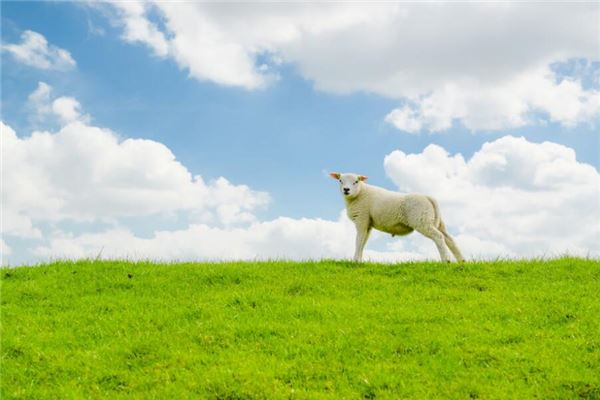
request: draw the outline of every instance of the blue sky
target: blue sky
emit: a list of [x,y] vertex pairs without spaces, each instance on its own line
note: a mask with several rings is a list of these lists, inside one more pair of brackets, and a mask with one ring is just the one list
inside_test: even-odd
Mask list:
[[[600,166],[598,113],[593,111],[572,121],[560,115],[560,105],[537,106],[540,100],[530,100],[528,118],[535,122],[523,124],[502,123],[500,129],[488,121],[469,122],[469,111],[459,111],[452,125],[441,129],[427,129],[427,116],[421,111],[422,127],[417,133],[385,119],[392,110],[407,107],[417,110],[450,85],[477,99],[479,89],[461,89],[463,77],[413,88],[419,95],[410,96],[404,87],[390,89],[394,95],[367,82],[361,87],[353,81],[341,90],[336,89],[344,80],[329,80],[329,72],[314,72],[312,55],[303,56],[304,48],[314,48],[314,43],[301,44],[290,50],[276,40],[261,45],[281,54],[282,62],[269,65],[278,78],[264,87],[252,88],[194,72],[196,60],[183,60],[176,55],[158,56],[153,50],[151,39],[128,34],[127,19],[134,15],[108,5],[99,7],[65,2],[2,2],[2,44],[18,44],[24,31],[32,31],[42,35],[50,45],[68,51],[77,65],[67,70],[40,69],[23,62],[6,50],[2,53],[2,121],[24,139],[35,130],[58,132],[65,124],[58,119],[34,117],[35,111],[27,102],[41,81],[50,86],[54,97],[66,96],[76,99],[87,116],[87,125],[108,128],[122,139],[141,138],[163,144],[192,175],[200,175],[208,183],[222,176],[234,185],[246,185],[254,191],[269,193],[270,203],[251,210],[256,221],[267,222],[280,217],[318,219],[337,221],[343,205],[334,184],[324,172],[334,170],[358,172],[369,176],[371,183],[408,192],[418,187],[402,187],[402,180],[384,168],[384,158],[396,150],[406,154],[421,154],[432,144],[442,147],[451,157],[460,154],[467,161],[488,142],[493,142],[507,136],[524,137],[533,144],[549,141],[571,149],[576,153],[576,165],[589,164],[596,172]],[[43,247],[51,249],[52,231],[73,235],[102,232],[110,226],[126,229],[142,237],[151,237],[156,229],[186,229],[191,220],[187,210],[174,210],[178,217],[164,217],[161,212],[131,216],[120,215],[109,221],[99,217],[80,221],[76,218],[31,219],[42,231],[42,238],[33,239],[7,234],[4,241],[10,249],[10,262],[36,259],[32,249]],[[586,103],[597,101],[599,60],[584,50],[550,64],[545,61],[562,50],[559,45],[537,60],[527,60],[527,65],[547,66],[556,84],[567,78],[580,82],[580,91],[591,98]],[[163,10],[157,6],[146,6],[143,17],[167,38],[184,37],[186,27],[175,23],[177,10]],[[512,76],[528,70],[520,59],[512,71],[489,78],[489,87],[506,87]],[[250,52],[255,74],[263,62],[270,62],[270,57]],[[488,84],[486,69],[470,65],[464,68],[481,75],[476,78]],[[221,23],[218,12],[206,11],[215,26]],[[444,65],[423,61],[424,67],[444,69]],[[388,241],[381,241],[377,249],[395,249]],[[562,89],[557,86],[547,92],[560,98]],[[457,60],[468,63],[471,56],[455,54]],[[340,63],[340,75],[345,75],[348,64]],[[532,10],[516,10],[525,19]],[[333,19],[343,11],[334,9],[329,11]],[[405,251],[417,253],[418,243]],[[441,25],[437,34],[443,36],[445,27]],[[587,66],[582,69],[574,68],[579,62]],[[426,76],[414,76],[427,82]],[[382,64],[388,59],[382,54]],[[578,242],[574,247],[586,247]]]

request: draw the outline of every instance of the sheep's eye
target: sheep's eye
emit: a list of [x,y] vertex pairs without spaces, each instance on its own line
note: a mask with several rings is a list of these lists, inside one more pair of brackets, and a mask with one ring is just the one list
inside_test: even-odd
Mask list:
[[342,183],[342,180],[339,180],[340,183]]
[[355,184],[359,183],[358,182],[358,180],[353,183]]

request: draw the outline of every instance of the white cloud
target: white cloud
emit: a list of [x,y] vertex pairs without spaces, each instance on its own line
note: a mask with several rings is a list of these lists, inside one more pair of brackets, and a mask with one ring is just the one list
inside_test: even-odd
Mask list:
[[152,238],[145,239],[137,237],[127,230],[123,229],[96,234],[85,235],[75,238],[68,236],[53,238],[48,247],[40,247],[35,252],[41,256],[57,255],[71,257],[87,257],[97,254],[103,247],[102,256],[109,258],[144,258],[174,260],[200,259],[219,260],[266,258],[316,258],[335,255],[340,257],[345,255],[344,242],[349,243],[352,239],[352,228],[332,221],[316,220],[294,220],[287,218],[279,218],[272,221],[255,223],[247,227],[219,228],[206,225],[190,225],[186,230],[155,232]]
[[2,154],[5,171],[2,196],[3,204],[8,213],[21,220],[20,224],[7,222],[6,232],[18,234],[31,225],[23,221],[57,221],[65,219],[80,221],[90,221],[127,216],[139,216],[183,210],[198,212],[212,211],[225,225],[254,220],[251,212],[269,201],[268,194],[253,191],[244,185],[234,185],[222,177],[208,184],[199,176],[193,176],[175,157],[167,147],[155,141],[140,139],[130,139],[122,140],[110,130],[88,125],[80,121],[66,123],[58,132],[35,132],[29,137],[19,138],[9,126],[2,125]]
[[539,68],[511,78],[499,85],[492,86],[476,82],[465,81],[460,83],[446,85],[439,89],[389,113],[385,120],[401,130],[411,133],[416,133],[423,129],[434,132],[443,131],[451,127],[454,121],[459,121],[470,130],[498,130],[519,127],[536,123],[535,117],[559,123],[567,127],[572,127],[587,121],[596,121],[600,115],[600,91],[592,89],[584,89],[580,79],[566,78],[561,79],[548,68]]
[[27,107],[32,111],[30,117],[38,123],[44,122],[50,116],[58,117],[58,122],[62,124],[75,121],[90,122],[90,116],[81,114],[81,106],[78,100],[72,97],[64,96],[56,98],[52,98],[52,87],[44,82],[38,82],[37,88],[28,97]]
[[38,87],[28,97],[28,102],[30,106],[33,106],[34,110],[37,114],[46,114],[51,111],[50,102],[50,95],[52,90],[51,86],[44,82],[38,82]]
[[[138,238],[126,229],[119,229],[93,234],[86,234],[75,237],[67,234],[60,234],[52,238],[48,245],[38,247],[35,252],[39,257],[92,258],[101,254],[103,258],[147,259],[162,260],[223,260],[286,259],[300,260],[330,258],[350,258],[353,253],[354,227],[343,213],[337,221],[331,221],[320,219],[295,219],[283,217],[264,222],[257,222],[245,227],[211,227],[205,224],[191,225],[185,229],[174,231],[157,231],[149,238]],[[367,250],[364,258],[375,261],[392,261],[422,259],[422,255],[404,251],[390,251],[384,252]]]
[[36,131],[27,137],[19,137],[11,127],[0,121],[3,170],[2,179],[3,234],[37,239],[42,235],[36,224],[43,221],[106,221],[121,217],[141,216],[186,211],[193,217],[228,225],[252,222],[256,219],[253,212],[269,202],[268,194],[251,190],[247,185],[235,185],[222,177],[207,183],[199,175],[194,176],[179,162],[167,147],[156,141],[140,139],[122,139],[111,130],[90,125],[89,116],[81,114],[81,105],[73,97],[60,97],[51,101],[51,87],[41,81],[37,88],[29,97],[29,105],[40,115],[52,113],[59,117],[62,127],[56,132]]
[[427,193],[439,199],[444,217],[450,229],[458,234],[457,241],[472,256],[484,256],[488,255],[511,256],[555,255],[567,252],[575,254],[600,256],[600,173],[590,165],[578,162],[572,149],[552,142],[532,143],[523,138],[506,136],[493,142],[487,143],[467,161],[459,154],[453,156],[437,145],[429,145],[421,154],[407,154],[396,150],[384,158],[385,171],[401,191]]
[[52,111],[64,122],[71,122],[80,119],[81,115],[80,111],[81,107],[79,102],[75,98],[71,97],[67,97],[63,96],[56,99],[52,102]]
[[385,117],[385,121],[391,123],[399,129],[409,133],[417,133],[421,130],[423,123],[417,112],[410,107],[404,105],[404,107],[395,109],[392,111]]
[[471,130],[500,129],[537,123],[536,114],[541,112],[543,120],[555,121],[569,127],[598,118],[599,91],[583,87],[578,76],[558,79],[549,66],[573,59],[598,60],[599,8],[596,4],[482,3],[381,3],[377,4],[343,3],[181,3],[158,2],[150,3],[116,2],[117,18],[123,24],[125,41],[146,43],[159,56],[172,58],[194,78],[220,84],[254,89],[263,87],[276,78],[278,64],[285,63],[295,66],[304,78],[313,82],[318,89],[336,93],[366,91],[405,101],[407,105],[391,112],[386,120],[411,134],[422,130],[443,131],[459,120]]
[[123,2],[115,1],[113,4],[119,12],[120,19],[124,26],[123,39],[129,42],[140,42],[148,45],[154,52],[158,56],[163,57],[167,56],[169,49],[169,44],[163,33],[151,22],[147,18],[146,13],[151,4],[143,2]]
[[38,82],[38,86],[28,97],[26,107],[29,112],[28,119],[36,125],[43,122],[52,114],[53,116],[51,95],[52,91],[52,87],[44,82]]
[[36,32],[25,30],[21,36],[21,43],[17,44],[7,44],[2,46],[2,49],[9,52],[18,60],[26,65],[41,69],[50,70],[67,70],[76,66],[76,63],[68,51],[49,44],[44,36]]

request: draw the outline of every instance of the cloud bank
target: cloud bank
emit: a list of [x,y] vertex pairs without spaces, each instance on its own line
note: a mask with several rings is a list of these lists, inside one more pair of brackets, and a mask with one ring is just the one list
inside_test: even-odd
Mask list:
[[[52,97],[49,85],[41,83],[29,99],[62,126],[56,131],[36,131],[22,138],[6,124],[1,123],[3,172],[2,196],[3,214],[3,240],[0,245],[3,256],[9,260],[17,251],[11,239],[28,240],[28,257],[38,259],[94,257],[168,260],[195,260],[349,258],[353,254],[354,228],[343,212],[334,220],[282,217],[263,221],[255,213],[268,205],[271,196],[242,184],[234,184],[223,177],[207,182],[199,175],[192,174],[165,145],[156,141],[121,137],[110,129],[94,126],[76,101],[78,113],[70,114],[60,107],[53,107],[57,99]],[[594,167],[577,161],[573,149],[552,142],[534,143],[522,137],[506,136],[485,144],[467,160],[460,154],[451,154],[438,145],[429,145],[421,153],[409,154],[396,150],[384,157],[383,165],[388,176],[401,192],[421,192],[437,197],[449,229],[468,258],[551,256],[567,253],[600,258],[600,175]],[[376,231],[367,248],[366,259],[380,261],[399,261],[438,257],[432,242],[416,234],[394,239]],[[166,215],[184,215],[181,227],[156,229],[143,233],[136,232],[130,218],[143,218],[145,226],[158,226],[157,220]],[[85,232],[74,232],[69,227],[72,222],[89,223]]]
[[23,237],[40,237],[41,233],[35,224],[44,221],[111,221],[123,217],[147,216],[184,211],[191,213],[197,218],[232,225],[255,220],[253,210],[265,206],[270,200],[268,194],[252,190],[244,185],[234,185],[223,177],[207,183],[200,175],[193,175],[179,162],[167,147],[156,141],[130,138],[122,139],[114,131],[88,124],[89,116],[81,115],[79,101],[70,97],[60,97],[52,101],[49,94],[52,88],[41,82],[30,98],[38,107],[38,111],[54,115],[62,125],[58,132],[36,131],[27,137],[19,137],[11,127],[1,122],[3,173],[2,198],[4,216],[3,233]]
[[[468,259],[570,255],[600,257],[600,175],[594,167],[577,161],[573,150],[553,142],[533,143],[521,137],[507,136],[487,143],[467,161],[459,154],[451,155],[440,146],[430,145],[418,154],[406,154],[398,150],[384,157],[384,169],[400,191],[425,193],[435,196],[439,201],[445,221]],[[269,221],[254,221],[248,224],[235,226],[216,226],[204,223],[170,231],[155,231],[150,237],[138,237],[125,227],[97,233],[76,235],[61,232],[33,250],[36,255],[42,257],[94,257],[101,252],[104,257],[113,258],[176,260],[294,259],[349,258],[353,254],[354,228],[343,211],[336,220],[279,217]],[[396,261],[438,259],[433,243],[417,234],[393,239],[382,233],[375,232],[367,248],[366,259],[378,261]]]
[[386,116],[385,120],[404,132],[442,132],[458,122],[473,131],[496,130],[552,122],[568,127],[596,121],[600,115],[600,94],[597,81],[593,87],[584,86],[580,75],[563,76],[555,67],[576,60],[586,60],[597,72],[600,6],[590,3],[428,3],[424,4],[396,3],[363,4],[357,3],[272,3],[254,4],[152,2],[148,3],[114,2],[112,17],[114,23],[122,27],[124,41],[146,45],[158,57],[172,59],[194,79],[253,90],[265,87],[278,79],[278,68],[282,63],[294,66],[301,75],[318,89],[333,93],[369,92],[399,100],[402,104]]
[[521,137],[506,136],[492,142],[485,143],[468,161],[461,154],[452,155],[438,145],[430,145],[418,154],[406,154],[398,150],[385,157],[384,166],[387,174],[402,191],[425,192],[438,198],[443,207],[443,213],[448,225],[458,234],[457,242],[470,247],[469,253],[475,256],[478,252],[483,256],[534,256],[570,253],[585,256],[600,257],[600,174],[593,166],[578,162],[573,149],[552,142],[532,143]]

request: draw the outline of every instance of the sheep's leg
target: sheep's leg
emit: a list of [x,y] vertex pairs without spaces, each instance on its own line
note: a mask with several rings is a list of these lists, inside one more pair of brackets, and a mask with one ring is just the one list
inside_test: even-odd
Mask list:
[[445,237],[443,233],[439,230],[433,226],[424,227],[416,228],[416,230],[425,236],[431,239],[436,245],[440,255],[442,262],[450,262],[450,255],[446,246],[445,241]]
[[356,226],[357,229],[356,242],[354,260],[356,262],[362,262],[363,251],[367,241],[370,233],[371,227]]
[[465,260],[456,244],[451,236],[447,233],[443,232],[444,236],[444,239],[446,244],[458,262],[464,262]]
[[445,226],[443,222],[441,222],[440,225],[439,229],[442,233],[444,235],[444,239],[446,244],[458,262],[464,262],[465,260],[460,251],[458,247],[453,239],[447,231]]

